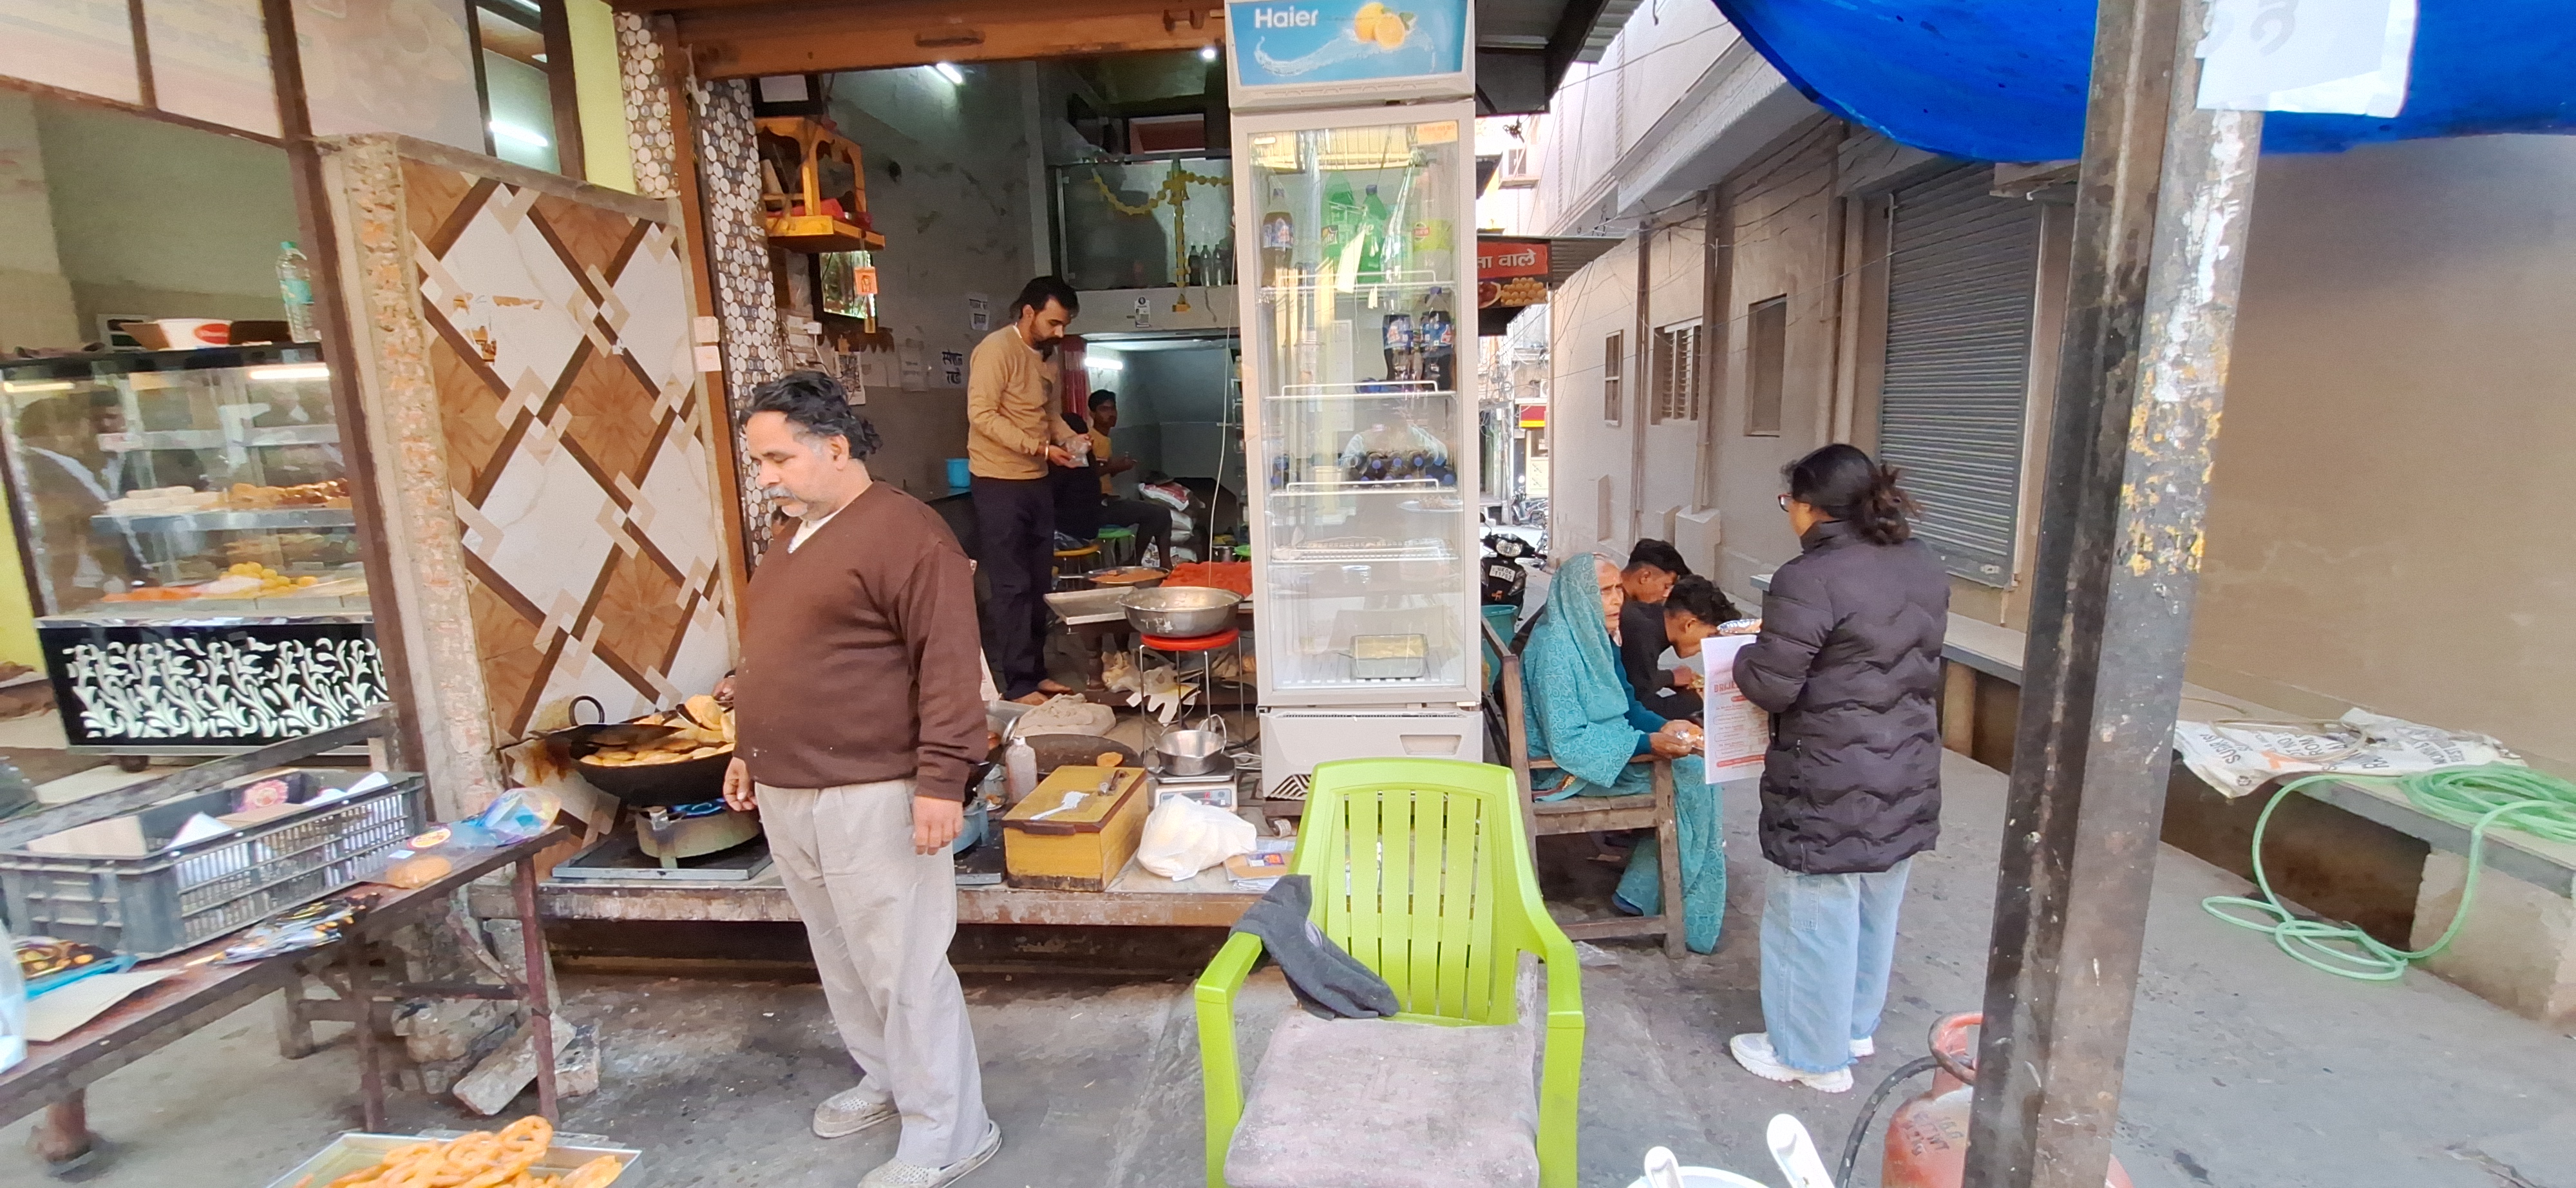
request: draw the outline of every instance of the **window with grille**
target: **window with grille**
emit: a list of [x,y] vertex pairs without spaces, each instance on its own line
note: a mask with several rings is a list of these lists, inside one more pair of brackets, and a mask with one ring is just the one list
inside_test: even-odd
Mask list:
[[1614,427],[1622,422],[1622,379],[1624,348],[1624,334],[1615,333],[1606,336],[1601,369],[1605,421]]
[[1668,420],[1696,420],[1700,414],[1702,391],[1700,358],[1701,326],[1695,322],[1660,329],[1655,332],[1652,420],[1657,423]]
[[1785,370],[1787,311],[1785,295],[1753,304],[1747,311],[1746,435],[1751,436],[1776,436],[1781,433]]

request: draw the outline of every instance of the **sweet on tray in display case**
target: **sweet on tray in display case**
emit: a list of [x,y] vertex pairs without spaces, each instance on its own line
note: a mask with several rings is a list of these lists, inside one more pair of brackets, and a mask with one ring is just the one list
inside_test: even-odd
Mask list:
[[308,344],[78,355],[0,362],[0,425],[15,520],[39,614],[36,626],[73,745],[132,754],[259,745],[344,724],[384,696],[342,446],[320,349]]

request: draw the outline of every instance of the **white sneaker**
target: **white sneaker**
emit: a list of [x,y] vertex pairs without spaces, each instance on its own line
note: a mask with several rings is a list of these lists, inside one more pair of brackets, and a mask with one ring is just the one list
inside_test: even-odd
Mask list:
[[972,1154],[956,1163],[936,1168],[890,1160],[867,1173],[860,1182],[859,1188],[940,1188],[954,1183],[982,1165],[1000,1149],[1001,1133],[997,1123],[988,1121],[983,1140]]
[[1864,1037],[1850,1040],[1849,1051],[1854,1060],[1868,1059],[1875,1054],[1874,1037]]
[[1746,1033],[1733,1036],[1729,1042],[1729,1050],[1734,1059],[1749,1072],[1769,1080],[1802,1084],[1822,1092],[1839,1094],[1853,1088],[1853,1078],[1848,1067],[1824,1073],[1811,1073],[1788,1066],[1779,1060],[1766,1033]]
[[830,1097],[816,1107],[812,1121],[812,1130],[819,1138],[834,1139],[856,1133],[899,1116],[899,1111],[892,1099],[864,1086],[857,1086]]

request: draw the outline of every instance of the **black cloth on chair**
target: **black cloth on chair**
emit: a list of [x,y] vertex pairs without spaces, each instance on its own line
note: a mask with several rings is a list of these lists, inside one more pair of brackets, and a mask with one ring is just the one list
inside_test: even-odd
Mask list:
[[1267,954],[1279,964],[1299,1004],[1317,1017],[1374,1018],[1394,1015],[1401,1009],[1389,983],[1323,934],[1311,921],[1312,891],[1307,875],[1283,875],[1264,897],[1247,910],[1232,931],[1249,933],[1262,938]]

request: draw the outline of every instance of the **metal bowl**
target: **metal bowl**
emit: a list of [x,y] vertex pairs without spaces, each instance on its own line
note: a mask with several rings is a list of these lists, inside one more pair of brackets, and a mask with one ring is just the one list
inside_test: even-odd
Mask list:
[[1170,638],[1191,638],[1215,634],[1232,625],[1242,596],[1228,590],[1188,586],[1164,586],[1131,592],[1119,600],[1131,625],[1146,634]]

